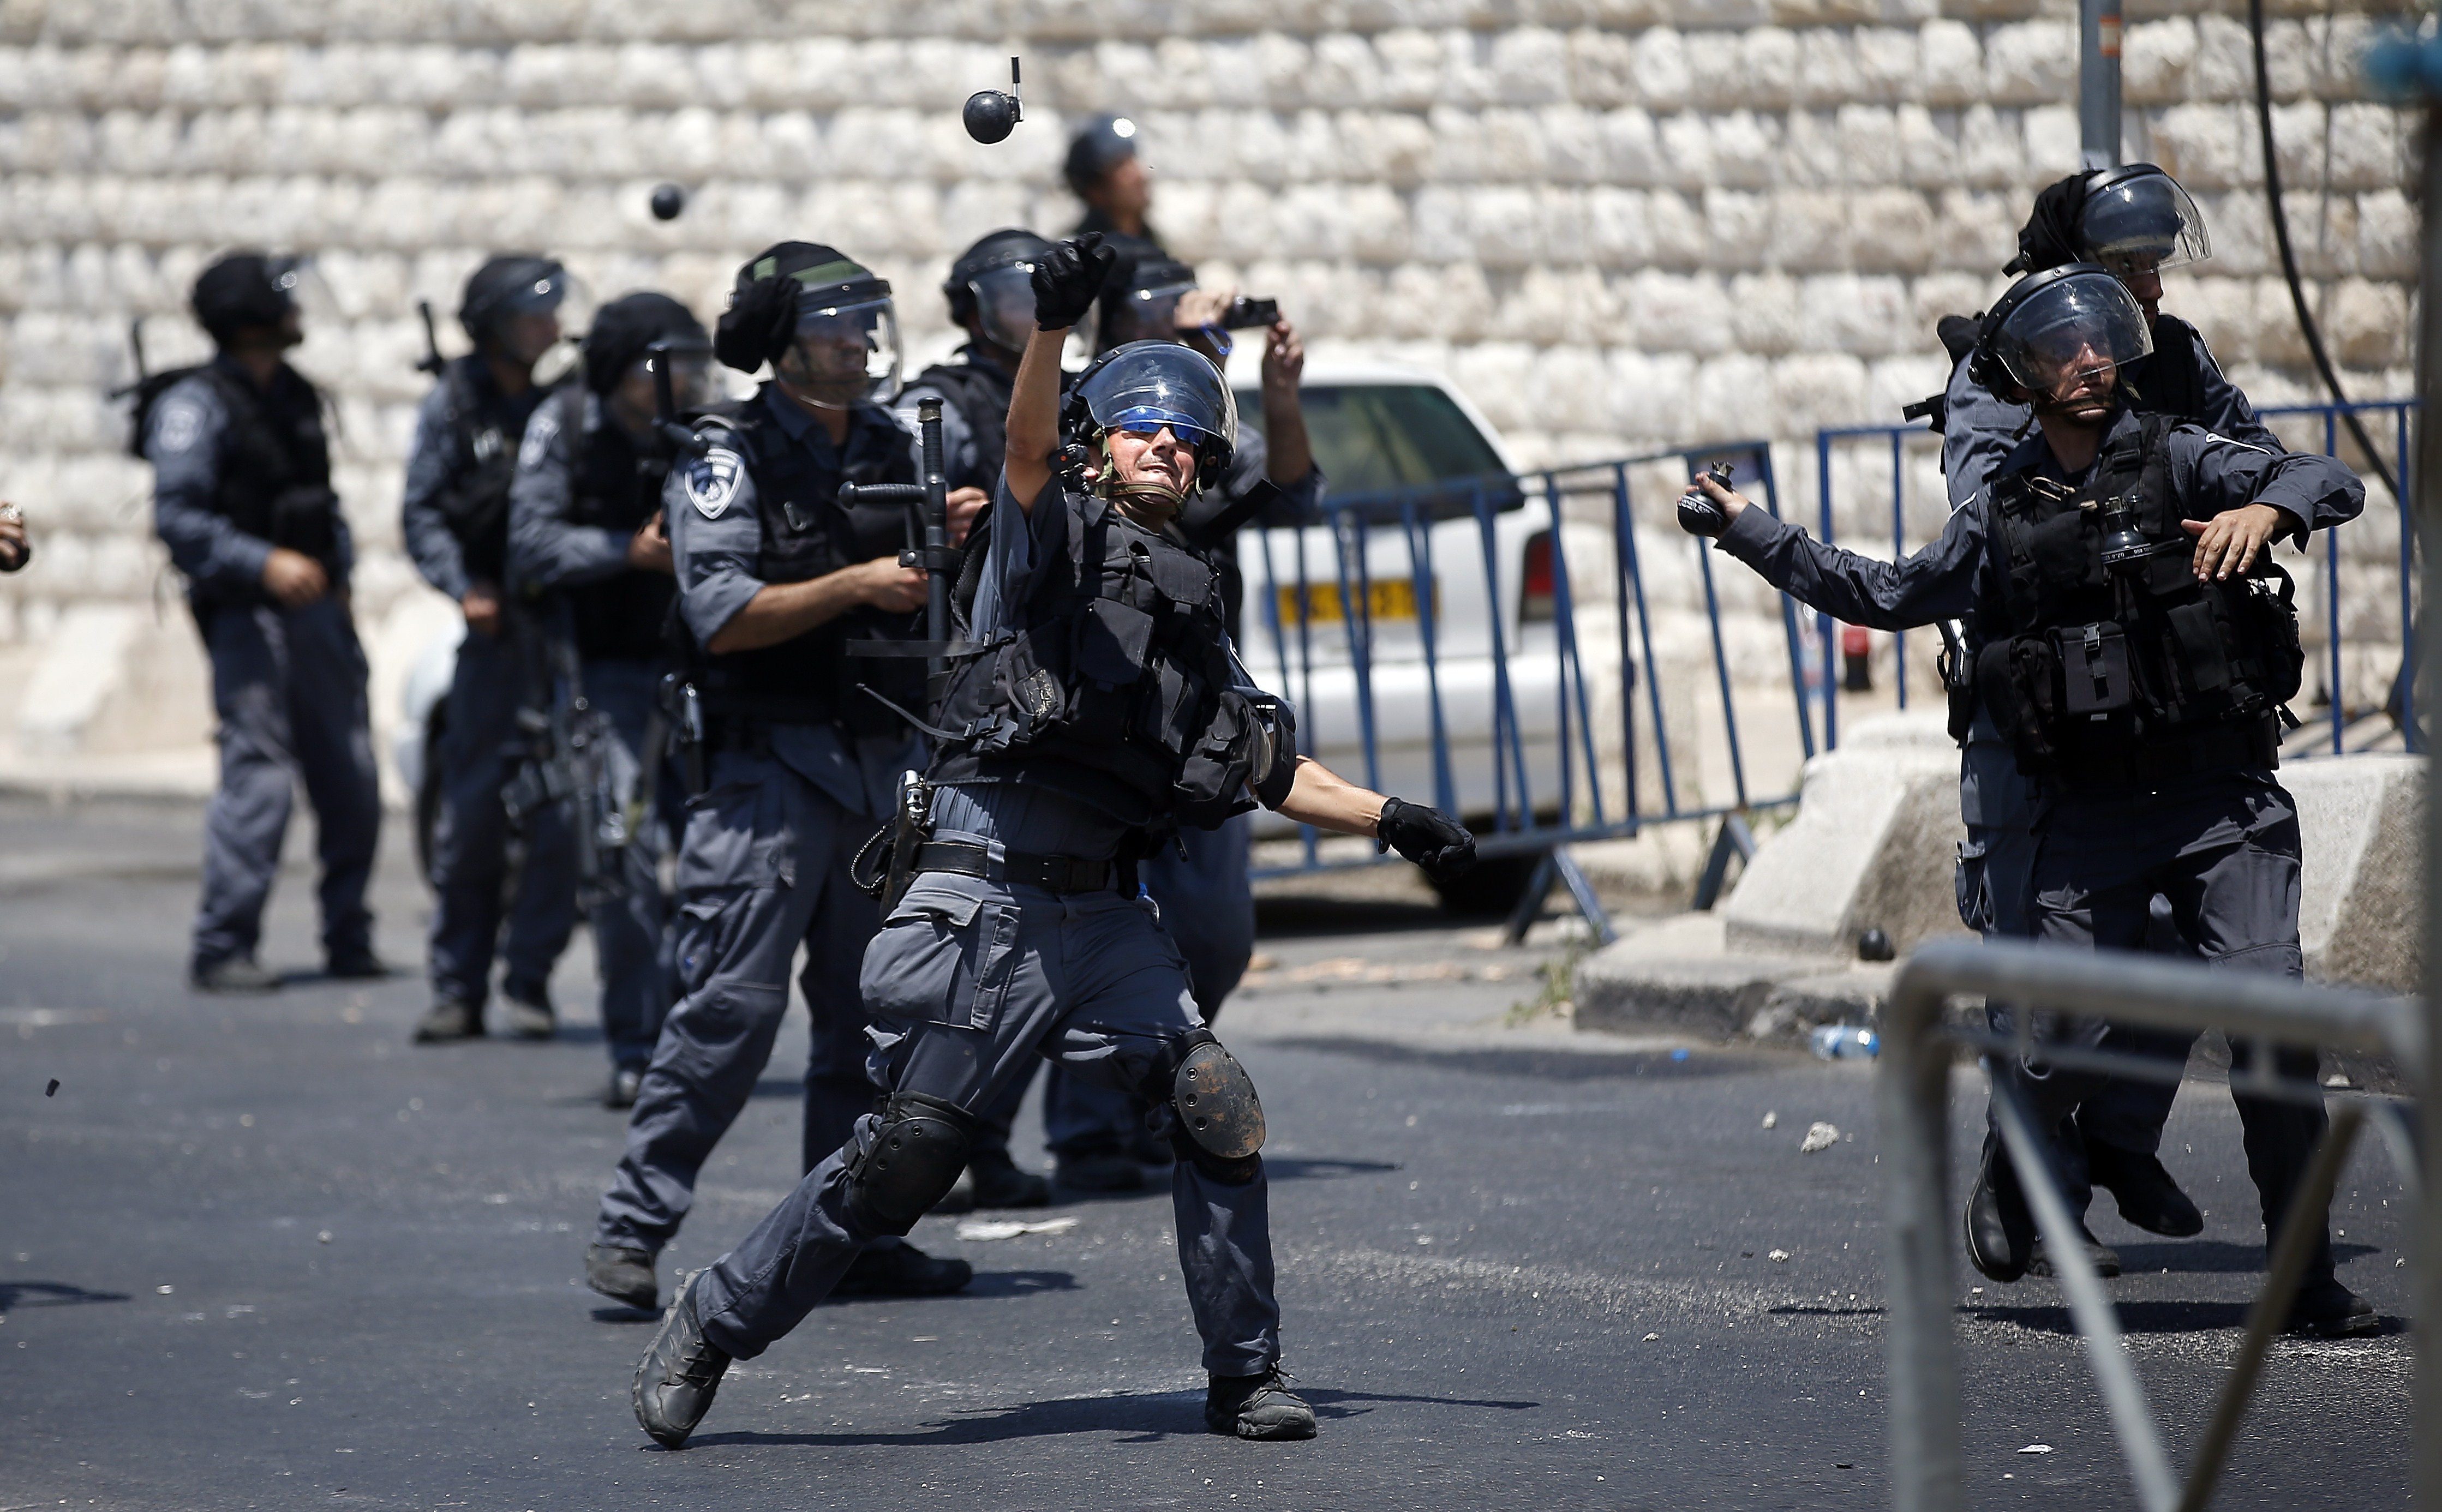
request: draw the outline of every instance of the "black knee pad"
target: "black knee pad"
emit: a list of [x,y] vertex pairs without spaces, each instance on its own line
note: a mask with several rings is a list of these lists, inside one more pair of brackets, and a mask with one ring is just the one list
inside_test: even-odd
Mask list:
[[1172,1138],[1176,1153],[1213,1179],[1237,1186],[1254,1180],[1262,1169],[1259,1152],[1267,1135],[1264,1113],[1249,1077],[1209,1029],[1199,1029],[1181,1040],[1164,1065],[1166,1072],[1149,1091],[1153,1098],[1168,1102],[1173,1118]]
[[875,1234],[904,1235],[953,1187],[964,1167],[977,1120],[952,1102],[919,1094],[902,1093],[889,1098],[865,1152],[849,1164],[847,1203],[849,1221]]

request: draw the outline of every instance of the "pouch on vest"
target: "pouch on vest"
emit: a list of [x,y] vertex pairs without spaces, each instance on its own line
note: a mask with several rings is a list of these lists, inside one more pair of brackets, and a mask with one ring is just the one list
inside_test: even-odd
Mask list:
[[2106,715],[2129,707],[2134,698],[2127,642],[2122,626],[2106,621],[2083,626],[2059,628],[2051,631],[2059,670],[2062,712],[2071,717]]

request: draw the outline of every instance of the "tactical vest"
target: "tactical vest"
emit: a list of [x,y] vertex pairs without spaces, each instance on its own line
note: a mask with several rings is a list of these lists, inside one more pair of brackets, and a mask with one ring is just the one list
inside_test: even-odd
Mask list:
[[442,380],[446,482],[430,501],[459,544],[465,570],[470,578],[499,583],[504,580],[510,492],[522,433],[518,418],[520,408],[530,414],[532,406],[518,406],[497,394],[486,395],[478,381],[483,358],[467,355],[448,364]]
[[951,487],[972,484],[992,492],[1004,463],[1006,448],[1006,415],[1011,393],[1011,380],[977,364],[944,364],[927,369],[909,385],[910,389],[927,387],[938,390],[961,417],[975,442],[979,469],[985,476],[979,481],[952,479]]
[[[2200,772],[2277,764],[2277,710],[2299,690],[2304,665],[2290,579],[2265,553],[2247,578],[2199,583],[2194,574],[2182,504],[2172,496],[2166,438],[2179,420],[2151,413],[2104,449],[2085,484],[2060,498],[2022,471],[1993,484],[1987,523],[1989,587],[1977,614],[1976,691],[2026,773],[2075,787],[2159,785]],[[2111,569],[2104,562],[2105,506],[2115,499],[2132,500],[2144,540],[2173,546]]]
[[1008,621],[993,638],[955,660],[936,720],[952,737],[939,743],[931,774],[936,783],[1023,782],[1061,792],[1137,828],[1162,832],[1182,822],[1207,828],[1253,807],[1246,787],[1266,760],[1254,710],[1232,685],[1218,574],[1211,556],[1170,533],[1147,530],[1098,497],[1072,491],[1046,495],[1035,507],[1062,509],[1023,603],[1004,607]]
[[[641,454],[625,430],[606,414],[590,432],[584,427],[586,390],[572,383],[558,399],[560,428],[570,454],[568,519],[575,524],[631,537],[659,509],[667,463],[658,453]],[[674,580],[662,573],[628,570],[602,580],[564,588],[577,651],[587,660],[653,661],[665,653],[665,624],[675,593]]]
[[[878,557],[894,556],[906,545],[906,511],[899,505],[842,507],[837,497],[841,483],[914,484],[917,471],[903,432],[878,405],[857,405],[843,465],[826,466],[787,434],[759,394],[719,410],[700,428],[735,447],[754,483],[761,535],[756,575],[766,584],[808,581]],[[924,662],[915,658],[851,658],[845,648],[850,640],[921,639],[923,613],[888,613],[862,606],[779,645],[720,655],[697,652],[690,671],[708,714],[767,723],[831,723],[855,736],[904,733],[903,720],[859,688],[860,683],[909,711],[919,709],[924,698]]]
[[210,385],[227,413],[216,487],[209,505],[243,533],[315,558],[336,581],[338,576],[338,500],[329,485],[329,459],[318,392],[301,375],[282,366],[271,396],[215,363],[155,373],[137,387],[131,420],[131,451],[143,457],[143,440],[153,408],[172,390],[191,376]]

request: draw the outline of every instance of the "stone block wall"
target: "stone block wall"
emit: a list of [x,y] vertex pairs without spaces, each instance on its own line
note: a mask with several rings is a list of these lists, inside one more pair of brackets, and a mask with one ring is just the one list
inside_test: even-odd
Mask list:
[[[1778,436],[1784,495],[1814,517],[1813,428],[1887,420],[1943,377],[1932,319],[1987,302],[2032,191],[2076,160],[2074,7],[2054,0],[1023,0],[849,6],[829,0],[0,0],[0,492],[27,505],[43,537],[38,569],[0,586],[0,645],[31,655],[74,606],[166,596],[162,556],[146,530],[146,470],[121,453],[123,424],[103,392],[127,380],[126,324],[141,314],[156,365],[201,350],[183,310],[191,277],[217,250],[246,243],[316,251],[324,287],[301,361],[337,399],[341,485],[366,554],[358,607],[378,627],[425,592],[396,552],[399,465],[418,393],[416,298],[446,313],[483,252],[514,245],[560,253],[603,295],[658,284],[713,315],[741,257],[784,235],[828,240],[878,265],[898,285],[914,364],[953,344],[935,287],[957,248],[1001,223],[1062,231],[1078,213],[1056,173],[1068,126],[1102,108],[1137,116],[1157,184],[1157,226],[1207,277],[1280,298],[1318,353],[1402,358],[1449,374],[1532,462],[1595,457],[1707,435]],[[2276,4],[2269,48],[2291,224],[2333,351],[2361,395],[2406,392],[2414,234],[2405,118],[2364,97],[2356,61],[2383,13]],[[2229,369],[2266,403],[2313,394],[2263,211],[2245,27],[2178,0],[2136,7],[2126,32],[2127,155],[2161,161],[2195,190],[2211,222],[2214,261],[2172,278],[2168,305],[2202,324]],[[956,113],[968,92],[1002,82],[1012,51],[1027,57],[1029,120],[1001,147],[967,141]],[[1835,512],[1845,537],[1888,537],[1887,471],[1843,469]],[[2348,545],[2349,611],[2375,627],[2391,541],[2372,528]],[[693,191],[682,220],[654,223],[646,191],[666,178]],[[1917,467],[1910,534],[1940,528],[1940,488]]]

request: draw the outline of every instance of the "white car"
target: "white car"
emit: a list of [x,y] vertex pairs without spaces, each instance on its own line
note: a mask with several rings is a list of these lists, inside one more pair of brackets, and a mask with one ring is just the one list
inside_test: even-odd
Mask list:
[[[1467,399],[1431,372],[1389,364],[1311,364],[1301,384],[1306,425],[1329,490],[1325,521],[1303,527],[1242,531],[1237,547],[1246,588],[1240,653],[1258,681],[1292,700],[1300,713],[1300,747],[1344,775],[1381,791],[1453,808],[1470,823],[1486,828],[1500,811],[1520,817],[1519,769],[1529,774],[1527,804],[1546,819],[1557,816],[1558,683],[1550,507],[1540,490],[1516,486],[1517,462]],[[1535,856],[1492,858],[1443,898],[1465,912],[1503,908],[1523,886]],[[1260,394],[1251,387],[1237,390],[1242,426],[1262,428]],[[1504,679],[1517,727],[1496,731],[1497,689]],[[1266,813],[1256,821],[1259,839],[1294,833],[1289,822]],[[1448,768],[1434,759],[1436,714]],[[1345,606],[1361,602],[1368,610],[1352,624]],[[1496,764],[1496,734],[1508,759]]]

